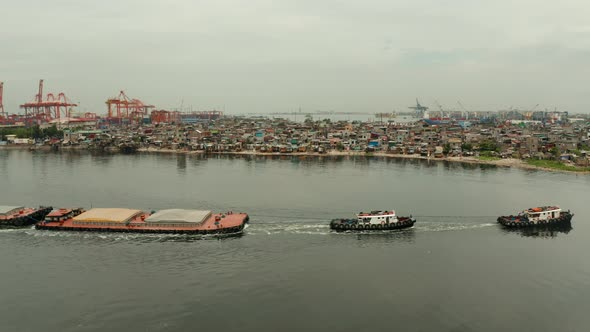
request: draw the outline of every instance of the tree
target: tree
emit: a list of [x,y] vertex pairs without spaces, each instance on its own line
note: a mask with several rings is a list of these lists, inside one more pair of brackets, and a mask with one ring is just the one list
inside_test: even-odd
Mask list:
[[56,129],[58,128],[54,125],[52,126],[42,130],[42,137],[47,137],[54,138],[63,137],[63,131]]
[[451,147],[449,143],[445,143],[447,144],[444,144],[443,149],[443,154],[447,155],[451,151]]
[[556,147],[554,147],[549,150],[549,151],[553,157],[553,158],[558,159],[559,159],[560,154],[561,156],[560,150]]
[[464,151],[472,151],[473,149],[473,148],[472,144],[468,143],[464,143],[461,145],[461,149]]
[[480,151],[499,152],[499,148],[495,142],[493,141],[485,141],[481,143],[480,142],[479,149]]
[[42,131],[38,125],[36,125],[31,128],[31,136],[33,139],[37,139],[42,138],[43,134]]

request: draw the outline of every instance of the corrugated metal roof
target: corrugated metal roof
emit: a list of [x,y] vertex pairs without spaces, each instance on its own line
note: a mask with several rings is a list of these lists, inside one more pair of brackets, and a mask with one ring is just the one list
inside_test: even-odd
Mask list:
[[127,221],[131,219],[143,211],[138,210],[121,208],[95,208],[76,216],[78,217],[72,218],[76,221],[95,222],[118,222],[122,223]]
[[174,209],[164,209],[166,210],[161,210],[153,214],[144,221],[151,223],[201,223],[205,221],[211,215],[211,211],[205,210]]

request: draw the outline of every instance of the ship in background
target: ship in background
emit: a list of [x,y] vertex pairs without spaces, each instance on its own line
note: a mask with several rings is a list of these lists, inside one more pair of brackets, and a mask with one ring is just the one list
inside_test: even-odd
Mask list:
[[382,113],[377,113],[375,114],[375,118],[381,119],[385,118],[386,119],[396,118],[397,117],[397,113],[395,112],[380,112]]

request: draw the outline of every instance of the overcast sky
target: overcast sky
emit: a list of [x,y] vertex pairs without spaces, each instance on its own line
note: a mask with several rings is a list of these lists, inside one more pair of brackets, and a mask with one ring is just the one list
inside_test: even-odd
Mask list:
[[371,112],[405,110],[418,99],[434,108],[435,99],[447,108],[456,108],[459,100],[469,109],[493,110],[511,107],[529,109],[535,106],[573,112],[590,112],[590,2],[583,0],[540,1],[536,0],[502,0],[488,1],[466,0],[181,0],[108,0],[92,1],[70,0],[0,0],[0,80],[5,82],[4,105],[10,113],[17,112],[19,104],[33,99],[40,77],[45,79],[45,92],[63,92],[80,106],[77,110],[106,113],[105,100],[123,89],[130,96],[165,109],[191,105],[198,110],[225,109],[227,113],[278,112],[298,109]]

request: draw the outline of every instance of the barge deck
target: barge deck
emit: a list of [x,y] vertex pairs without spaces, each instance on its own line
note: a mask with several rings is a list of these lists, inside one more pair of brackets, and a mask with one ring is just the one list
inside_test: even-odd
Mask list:
[[0,206],[0,228],[14,228],[28,226],[35,224],[42,220],[49,214],[52,209],[52,207],[27,208],[20,206]]
[[249,219],[248,214],[231,212],[213,214],[211,211],[175,209],[163,210],[153,213],[149,213],[138,210],[126,209],[92,209],[84,213],[79,209],[60,209],[51,214],[42,222],[35,224],[36,229],[45,230],[68,231],[112,232],[135,233],[180,234],[237,234],[241,233]]

